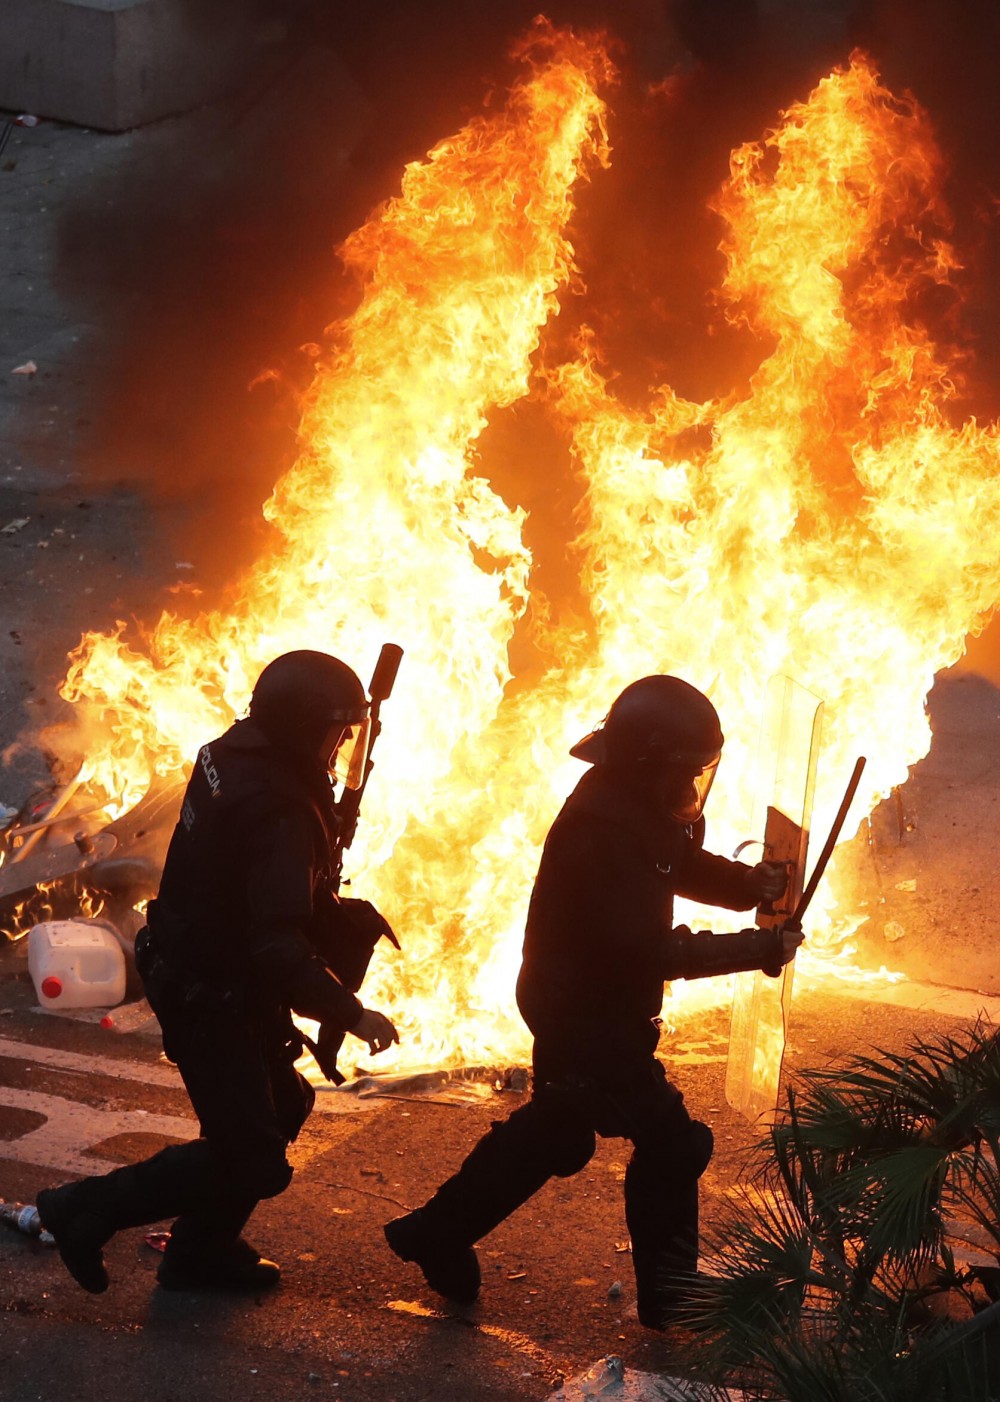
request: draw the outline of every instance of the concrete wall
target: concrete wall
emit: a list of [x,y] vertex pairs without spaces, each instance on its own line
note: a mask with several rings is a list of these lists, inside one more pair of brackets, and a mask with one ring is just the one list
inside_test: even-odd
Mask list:
[[281,22],[266,22],[266,4],[236,0],[0,0],[0,108],[110,131],[123,130],[221,97],[247,80],[283,42]]

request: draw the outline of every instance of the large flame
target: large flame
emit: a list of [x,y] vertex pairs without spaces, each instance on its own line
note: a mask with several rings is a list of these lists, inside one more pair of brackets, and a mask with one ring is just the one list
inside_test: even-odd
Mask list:
[[[954,267],[937,202],[938,158],[919,111],[885,91],[861,55],[822,83],[762,142],[738,150],[716,207],[725,222],[725,304],[761,338],[763,360],[746,390],[723,401],[688,403],[663,386],[642,412],[618,402],[585,330],[575,359],[540,372],[532,364],[544,329],[576,271],[567,233],[577,182],[608,159],[602,96],[613,75],[602,44],[538,23],[521,50],[527,71],[497,114],[474,121],[405,171],[401,192],[347,241],[342,254],[364,285],[356,313],[331,329],[302,418],[300,458],[264,508],[278,539],[272,553],[234,586],[227,608],[186,620],[166,615],[133,646],[122,628],[84,638],[63,689],[88,727],[84,781],[126,807],[159,775],[180,775],[199,745],[243,710],[259,667],[282,650],[306,646],[332,650],[366,673],[386,638],[406,648],[352,857],[353,888],[381,904],[399,930],[405,955],[379,962],[364,996],[399,1017],[402,1061],[492,1061],[525,1053],[512,995],[526,904],[544,831],[580,771],[566,749],[598,720],[623,684],[652,670],[676,671],[713,695],[729,738],[710,810],[711,846],[724,852],[753,833],[755,746],[768,677],[784,671],[827,700],[815,827],[827,825],[857,753],[868,755],[866,806],[883,797],[930,745],[923,703],[936,671],[960,657],[966,635],[1000,595],[994,539],[1000,510],[995,429],[948,422],[955,378],[912,310],[925,287],[946,283]],[[542,397],[570,440],[581,483],[580,532],[572,544],[588,614],[571,628],[532,618],[537,654],[557,659],[542,676],[512,680],[508,650],[532,595],[531,558],[522,538],[523,514],[478,474],[474,448],[490,414],[530,393]],[[842,937],[858,917],[847,909],[826,916],[826,929]]]

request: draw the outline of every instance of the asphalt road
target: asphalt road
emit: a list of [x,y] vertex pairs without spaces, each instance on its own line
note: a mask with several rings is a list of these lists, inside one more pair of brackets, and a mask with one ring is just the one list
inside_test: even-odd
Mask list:
[[[673,1374],[671,1336],[651,1334],[637,1323],[621,1191],[627,1144],[603,1140],[592,1163],[573,1180],[554,1180],[481,1244],[484,1289],[475,1307],[452,1309],[428,1290],[416,1269],[399,1262],[384,1244],[380,1227],[400,1211],[420,1204],[455,1167],[492,1120],[509,1114],[523,1094],[459,1081],[429,1086],[416,1078],[372,1095],[327,1091],[291,1153],[296,1173],[286,1194],[260,1205],[247,1233],[262,1252],[284,1266],[280,1288],[259,1298],[167,1293],[154,1283],[158,1257],[141,1228],[120,1233],[107,1250],[112,1286],[104,1296],[88,1296],[67,1276],[53,1248],[7,1228],[0,1230],[0,1372],[4,1402],[115,1397],[151,1401],[340,1396],[355,1402],[469,1402],[580,1396],[578,1380],[606,1355],[620,1356],[642,1399],[658,1396],[655,1379]],[[37,1010],[22,945],[8,947],[0,963],[0,1198],[33,1203],[39,1188],[138,1158],[196,1131],[178,1077],[161,1058],[155,1028],[127,1035]],[[886,1001],[802,987],[795,1003],[787,1067],[825,1064],[855,1050],[904,1046],[912,1037],[959,1031],[982,1008],[996,1018],[998,1001],[907,983]],[[662,1051],[692,1110],[714,1126],[718,1151],[703,1181],[703,1221],[707,1235],[738,1175],[753,1158],[754,1131],[725,1102],[723,1085],[729,1011],[723,999],[717,1011],[663,1038]]]

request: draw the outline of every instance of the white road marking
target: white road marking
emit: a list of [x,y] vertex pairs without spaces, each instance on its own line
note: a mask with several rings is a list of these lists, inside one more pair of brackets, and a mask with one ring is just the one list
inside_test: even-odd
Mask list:
[[121,1163],[82,1152],[87,1147],[121,1134],[143,1132],[185,1142],[197,1136],[199,1126],[193,1118],[151,1114],[140,1110],[110,1111],[43,1093],[6,1087],[0,1089],[3,1106],[39,1113],[46,1117],[45,1123],[13,1140],[0,1142],[0,1158],[74,1174],[91,1175],[119,1167]]
[[[120,1165],[85,1150],[120,1134],[142,1132],[185,1142],[199,1134],[195,1117],[153,1114],[140,1109],[112,1111],[81,1103],[68,1097],[0,1085],[0,1115],[5,1108],[34,1112],[45,1117],[45,1123],[13,1139],[0,1139],[0,1160],[26,1163],[64,1173],[92,1175]],[[99,1076],[134,1083],[140,1096],[143,1087],[184,1088],[178,1070],[168,1063],[153,1064],[71,1051],[11,1038],[0,1038],[0,1057],[83,1077]],[[338,1092],[324,1082],[317,1085],[316,1111],[326,1115],[369,1113],[386,1109],[388,1100],[396,1099],[433,1100],[434,1096],[399,1096],[388,1084],[384,1095]],[[297,1153],[301,1162],[303,1150],[300,1144]],[[304,1056],[302,1070],[311,1061]]]
[[[23,1041],[0,1038],[0,1057],[7,1057],[67,1070],[112,1077],[145,1084],[180,1088],[183,1084],[176,1068],[168,1064],[154,1065],[98,1056],[85,1055]],[[0,1086],[0,1095],[4,1094],[4,1088]]]
[[[6,1108],[43,1114],[46,1122],[13,1139],[0,1139],[0,1161],[14,1161],[73,1175],[88,1175],[105,1172],[121,1165],[85,1150],[120,1134],[142,1132],[185,1142],[198,1135],[198,1124],[194,1116],[152,1114],[140,1108],[129,1110],[106,1110],[58,1095],[0,1085],[0,1116]],[[0,1038],[0,1056],[82,1077],[101,1076],[134,1083],[140,1097],[143,1087],[184,1088],[177,1069],[168,1063],[156,1065],[70,1051],[15,1039]],[[327,1114],[367,1112],[381,1107],[355,1095],[318,1096],[316,1109]]]
[[[64,1071],[105,1076],[141,1084],[183,1089],[183,1082],[176,1068],[167,1062],[156,1065],[82,1054],[17,1040],[0,1038],[0,1056],[48,1066]],[[326,1113],[349,1113],[373,1110],[380,1107],[378,1097],[339,1092],[324,1082],[315,1085],[318,1092],[315,1110]],[[305,1061],[311,1063],[311,1058],[304,1056],[298,1066],[302,1071]],[[5,1088],[0,1084],[0,1105],[6,1093]]]

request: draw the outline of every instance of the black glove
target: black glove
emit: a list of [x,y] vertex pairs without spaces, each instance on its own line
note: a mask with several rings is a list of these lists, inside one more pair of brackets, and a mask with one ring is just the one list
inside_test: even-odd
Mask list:
[[784,968],[794,957],[803,940],[803,933],[801,927],[789,921],[781,925],[772,927],[772,931],[779,944],[774,956],[761,966],[763,973],[769,977],[776,978],[780,976]]
[[771,860],[764,860],[753,867],[745,874],[746,885],[754,903],[771,906],[781,898],[787,888],[789,876],[789,863]]

